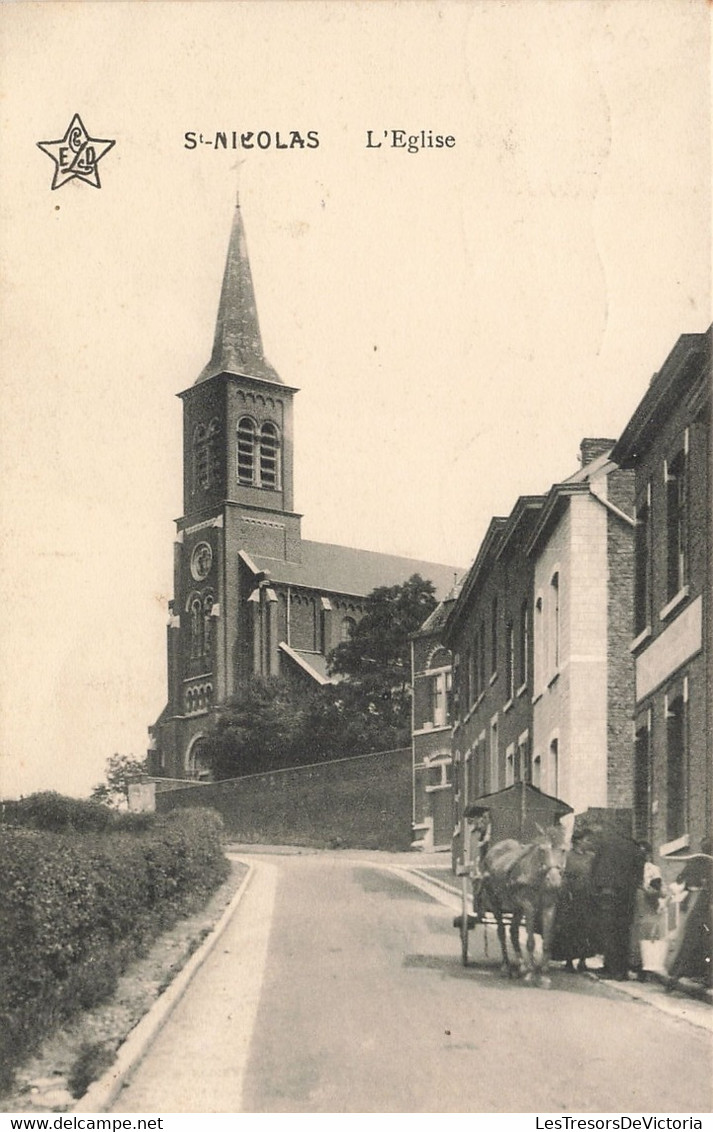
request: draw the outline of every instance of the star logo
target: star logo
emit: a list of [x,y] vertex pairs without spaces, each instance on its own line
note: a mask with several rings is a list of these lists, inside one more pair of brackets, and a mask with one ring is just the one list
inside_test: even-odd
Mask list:
[[55,141],[42,141],[37,143],[38,147],[56,163],[51,189],[56,190],[75,177],[97,188],[101,187],[98,170],[98,163],[114,145],[116,141],[90,137],[83,124],[79,115],[75,114],[70,123],[63,138]]

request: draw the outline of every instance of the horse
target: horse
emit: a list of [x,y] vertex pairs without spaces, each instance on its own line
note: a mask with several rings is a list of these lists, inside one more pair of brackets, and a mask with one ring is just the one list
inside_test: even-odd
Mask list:
[[[561,828],[556,827],[542,832],[541,838],[525,846],[516,840],[508,839],[495,843],[485,855],[479,898],[495,916],[498,936],[503,956],[503,969],[510,976],[524,974],[527,982],[537,975],[539,984],[548,987],[551,981],[548,974],[557,899],[566,862],[565,834]],[[511,910],[510,940],[515,954],[514,966],[510,964],[503,915],[506,910]],[[538,972],[534,966],[535,930],[542,935],[542,961]],[[527,957],[523,959],[519,939],[519,929],[523,919],[527,930]]]

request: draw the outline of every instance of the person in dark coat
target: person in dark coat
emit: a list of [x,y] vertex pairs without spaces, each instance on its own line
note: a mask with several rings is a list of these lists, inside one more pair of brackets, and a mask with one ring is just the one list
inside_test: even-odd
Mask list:
[[575,830],[563,877],[563,884],[558,898],[551,958],[566,961],[565,970],[574,971],[576,960],[578,972],[587,971],[587,958],[599,953],[594,894],[591,877],[594,852],[589,839],[583,831]]
[[636,892],[643,879],[644,855],[635,841],[613,830],[599,830],[594,831],[595,849],[591,877],[604,962],[600,977],[616,980],[627,980],[629,950]]

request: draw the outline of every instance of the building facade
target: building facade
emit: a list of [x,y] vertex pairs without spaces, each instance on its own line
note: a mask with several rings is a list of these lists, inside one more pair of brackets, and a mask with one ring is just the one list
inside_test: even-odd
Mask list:
[[652,381],[612,452],[613,459],[635,473],[636,544],[634,609],[630,646],[635,665],[636,686],[632,758],[634,766],[634,815],[636,834],[652,843],[662,857],[699,850],[701,839],[711,836],[713,753],[711,625],[711,329],[707,333],[682,335]]
[[533,657],[532,614],[533,566],[525,551],[543,503],[542,496],[521,496],[508,518],[494,518],[450,612],[443,636],[453,655],[453,771],[456,814],[477,798],[520,781],[531,782]]
[[365,596],[377,586],[400,584],[416,572],[433,582],[440,598],[453,586],[453,567],[305,540],[301,536],[301,515],[294,510],[293,468],[294,464],[293,405],[296,388],[284,383],[264,356],[242,217],[238,206],[235,211],[223,279],[211,358],[193,386],[180,394],[183,404],[183,516],[178,520],[174,554],[174,596],[170,606],[167,649],[168,690],[166,707],[150,730],[149,768],[154,775],[178,778],[202,776],[201,746],[216,710],[252,675],[281,675],[319,685],[329,682],[326,658],[363,615]]
[[428,851],[450,849],[453,824],[451,724],[452,655],[442,643],[441,634],[453,597],[438,605],[411,641],[413,808],[414,847]]
[[629,808],[634,798],[630,746],[630,721],[634,697],[634,674],[629,642],[633,605],[633,473],[618,468],[609,457],[613,440],[588,439],[581,442],[580,470],[563,483],[553,485],[546,498],[525,552],[533,563],[534,659],[532,710],[533,753],[531,782],[549,794],[564,799],[577,813],[591,807]]
[[633,605],[633,474],[617,467],[609,457],[613,440],[586,439],[582,441],[579,471],[543,496],[521,496],[508,518],[494,518],[449,614],[441,636],[453,655],[453,768],[456,814],[477,798],[522,781],[568,803],[576,813],[594,807],[625,809],[633,802],[633,774],[630,745],[630,723],[634,700],[634,666],[629,647]]

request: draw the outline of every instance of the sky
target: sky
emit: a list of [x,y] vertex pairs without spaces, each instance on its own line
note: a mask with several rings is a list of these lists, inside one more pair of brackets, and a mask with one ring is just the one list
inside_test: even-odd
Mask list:
[[[89,3],[2,4],[0,223],[2,596],[0,711],[0,797],[46,788],[86,795],[113,753],[144,756],[149,725],[164,707],[167,603],[171,595],[174,521],[182,512],[180,391],[192,384],[209,358],[235,193],[239,187],[266,355],[285,383],[300,388],[295,404],[295,498],[305,537],[468,567],[492,515],[509,513],[518,495],[539,492],[575,471],[582,436],[618,436],[680,334],[704,331],[711,322],[710,15],[705,0],[523,0],[372,2]],[[75,178],[52,191],[53,161],[36,143],[61,139],[76,112],[91,136],[116,143],[99,161],[100,188]],[[188,148],[185,135],[235,131],[270,134],[269,149]],[[390,144],[393,130],[453,136],[455,145],[412,152]],[[317,131],[318,147],[275,149],[292,132]]]

